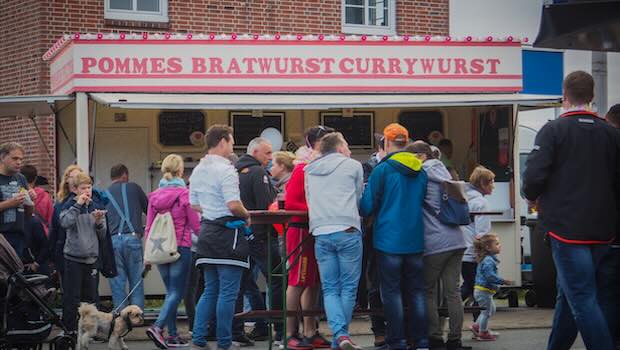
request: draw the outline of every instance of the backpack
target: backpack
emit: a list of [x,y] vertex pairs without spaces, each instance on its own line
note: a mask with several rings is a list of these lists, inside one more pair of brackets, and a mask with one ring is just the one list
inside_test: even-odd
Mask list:
[[[172,208],[167,212],[157,214],[151,225],[148,238],[145,243],[144,262],[152,264],[164,264],[171,263],[179,259],[180,255],[178,251],[175,226],[171,213]],[[172,207],[179,202],[179,198],[178,196]]]
[[440,207],[438,212],[436,211],[425,202],[424,204],[427,208],[441,223],[452,226],[470,225],[471,221],[467,199],[464,188],[465,187],[465,183],[461,181],[455,181],[449,180],[441,183],[440,200]]

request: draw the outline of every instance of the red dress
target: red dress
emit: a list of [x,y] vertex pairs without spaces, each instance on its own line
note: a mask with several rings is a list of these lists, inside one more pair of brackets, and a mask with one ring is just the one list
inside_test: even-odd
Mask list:
[[[304,239],[308,237],[303,244],[289,259],[289,263],[290,269],[288,279],[288,286],[309,287],[315,287],[319,285],[319,273],[314,248],[314,237],[309,237],[310,233],[307,224],[303,223],[305,220],[298,217],[293,217],[286,234],[286,247],[288,255],[301,244]],[[308,209],[305,196],[304,169],[306,162],[296,165],[286,186],[285,205],[285,210],[298,210],[307,211]]]

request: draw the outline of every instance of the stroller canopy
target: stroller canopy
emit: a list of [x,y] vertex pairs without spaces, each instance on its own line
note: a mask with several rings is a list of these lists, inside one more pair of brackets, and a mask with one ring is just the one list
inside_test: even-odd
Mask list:
[[23,272],[24,268],[22,261],[13,248],[1,233],[0,235],[0,283],[5,284],[7,283],[7,279],[14,273]]

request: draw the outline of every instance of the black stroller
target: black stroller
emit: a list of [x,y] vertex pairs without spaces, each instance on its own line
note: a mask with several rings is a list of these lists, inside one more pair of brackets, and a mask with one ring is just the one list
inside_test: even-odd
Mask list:
[[2,318],[0,328],[0,350],[16,349],[21,350],[42,350],[43,346],[50,334],[54,325],[62,329],[62,333],[49,341],[49,350],[63,350],[75,348],[75,339],[68,335],[60,318],[48,304],[45,300],[47,290],[45,287],[48,277],[43,275],[25,275],[22,262],[4,236],[0,234],[0,307]]

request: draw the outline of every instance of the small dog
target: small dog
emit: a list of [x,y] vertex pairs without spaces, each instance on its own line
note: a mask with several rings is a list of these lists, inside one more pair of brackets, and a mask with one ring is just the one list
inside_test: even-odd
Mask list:
[[77,350],[87,350],[90,340],[97,335],[104,339],[108,338],[108,349],[127,350],[128,348],[123,338],[133,327],[142,325],[144,321],[143,318],[143,312],[137,305],[130,305],[126,307],[121,311],[119,315],[115,320],[112,313],[107,313],[97,310],[96,306],[92,304],[82,303],[78,310],[80,316],[79,320],[78,329]]

